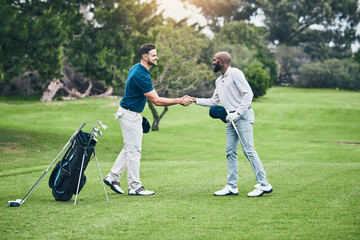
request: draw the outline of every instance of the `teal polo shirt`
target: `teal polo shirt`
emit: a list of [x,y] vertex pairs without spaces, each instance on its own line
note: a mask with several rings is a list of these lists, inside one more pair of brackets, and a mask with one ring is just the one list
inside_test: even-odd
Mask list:
[[133,111],[138,112],[142,112],[145,106],[147,98],[143,95],[153,90],[152,82],[150,76],[150,71],[143,66],[139,63],[136,63],[130,70],[128,74],[126,83],[124,96],[120,102],[121,107]]

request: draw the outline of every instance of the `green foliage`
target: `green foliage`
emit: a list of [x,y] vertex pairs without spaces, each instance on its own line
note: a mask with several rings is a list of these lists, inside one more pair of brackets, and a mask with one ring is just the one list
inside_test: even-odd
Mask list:
[[308,58],[310,57],[305,53],[301,47],[297,47],[281,45],[277,47],[276,53],[277,57],[277,61],[280,66],[280,70],[279,79],[277,83],[280,84],[286,85],[293,84],[294,79],[298,75],[298,71],[301,66],[305,64],[308,64],[312,61]]
[[350,60],[350,59],[343,60],[335,59],[330,59],[323,62],[314,63],[302,66],[299,70],[300,74],[299,80],[294,85],[302,87],[321,88],[334,88],[354,90],[360,90],[360,64]]
[[[349,35],[346,39],[342,39],[342,35],[340,32],[333,30],[328,30],[324,31],[320,30],[307,29],[304,33],[300,42],[302,47],[307,54],[309,55],[312,60],[317,61],[317,60],[322,61],[332,58],[344,59],[345,58],[350,58],[352,55],[351,43],[357,41],[354,34],[351,38]],[[333,46],[329,46],[330,42]]]
[[269,88],[270,82],[270,77],[267,72],[267,71],[263,69],[262,65],[258,63],[253,63],[248,65],[248,67],[244,68],[243,72],[244,72],[246,78],[251,87],[254,94],[254,98],[257,98],[266,94],[266,90]]
[[[350,43],[356,40],[356,33],[355,28],[360,20],[359,10],[357,1],[351,0],[332,0],[326,1],[314,0],[296,1],[298,0],[277,1],[261,0],[257,2],[266,15],[265,23],[269,29],[270,34],[269,39],[272,41],[278,40],[280,44],[293,45],[297,45],[301,42],[306,41],[306,31],[316,24],[323,26],[327,34],[328,39],[325,40],[327,44],[331,42],[338,46],[345,45],[346,48],[349,47]],[[324,38],[318,38],[317,41],[324,41]],[[343,20],[347,23],[340,26],[340,25]]]
[[[99,80],[111,85],[123,86],[128,70],[133,63],[139,59],[136,53],[140,45],[154,39],[149,37],[147,33],[149,28],[162,22],[162,15],[157,13],[157,4],[155,0],[143,2],[144,1],[114,0],[100,1],[73,0],[65,2],[60,0],[46,1],[37,0],[33,1],[11,1],[1,0],[0,19],[4,26],[0,31],[1,36],[0,41],[0,83],[8,84],[15,78],[27,71],[37,71],[41,83],[47,83],[54,78],[60,78],[63,63],[73,67],[85,76],[95,80]],[[94,6],[90,10],[94,15],[94,19],[87,22],[79,11],[81,6]]]
[[109,0],[97,5],[94,10],[94,22],[88,22],[82,34],[79,38],[75,38],[70,42],[65,50],[65,54],[67,57],[67,63],[81,72],[87,77],[97,80],[103,80],[109,85],[113,85],[123,87],[125,83],[127,73],[129,69],[140,58],[137,54],[140,45],[153,39],[146,34],[151,26],[160,24],[162,20],[162,15],[156,14],[157,8],[156,1],[145,2],[124,0],[118,1]]
[[180,0],[185,3],[193,5],[201,10],[201,14],[207,19],[209,28],[210,27],[213,32],[219,32],[224,24],[229,22],[243,20],[249,20],[252,15],[256,12],[257,8],[256,1],[254,0],[229,0],[225,1],[211,0]]
[[9,1],[1,0],[0,20],[4,26],[0,31],[1,38],[0,39],[0,82],[8,83],[12,80],[26,71],[37,71],[39,75],[39,79],[41,84],[60,76],[62,65],[62,48],[69,36],[74,35],[79,27],[79,20],[81,20],[81,15],[77,10],[81,1],[72,1],[65,5],[61,0],[47,1]]
[[170,97],[176,97],[181,96],[202,86],[214,81],[214,76],[208,65],[198,62],[203,50],[207,45],[206,41],[204,41],[203,36],[192,28],[188,26],[175,27],[172,23],[161,26],[157,26],[151,30],[153,35],[156,36],[156,45],[159,57],[158,66],[153,68],[151,73],[153,81],[153,85],[160,95]]
[[225,24],[215,36],[222,42],[233,44],[240,44],[245,46],[250,49],[256,49],[261,48],[261,50],[267,49],[266,44],[265,46],[267,32],[264,28],[255,26],[247,23],[243,21],[236,21],[238,22],[233,22]]
[[358,49],[358,50],[354,55],[354,60],[359,63],[360,63],[360,49]]
[[22,20],[19,12],[14,9],[6,0],[1,0],[0,5],[1,5],[0,12],[0,21],[2,24],[0,31],[0,83],[4,82],[8,83],[12,78],[17,76],[26,70],[24,65],[26,30],[26,24]]

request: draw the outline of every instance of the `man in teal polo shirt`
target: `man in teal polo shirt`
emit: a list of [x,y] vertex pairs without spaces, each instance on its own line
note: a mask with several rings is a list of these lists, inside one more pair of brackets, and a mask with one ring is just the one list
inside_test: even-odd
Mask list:
[[186,106],[192,103],[191,99],[185,97],[181,98],[169,98],[159,97],[152,85],[152,81],[150,75],[150,68],[157,65],[157,52],[154,44],[143,44],[140,48],[141,61],[133,66],[129,71],[126,83],[124,96],[120,102],[120,106],[115,116],[119,121],[121,126],[124,144],[122,149],[115,162],[111,170],[103,181],[114,191],[119,194],[125,193],[120,187],[119,178],[127,167],[127,177],[129,188],[128,195],[153,195],[154,191],[145,190],[140,180],[140,163],[143,131],[142,126],[142,118],[141,113],[145,106],[147,98],[157,106],[167,106],[176,104],[180,104]]

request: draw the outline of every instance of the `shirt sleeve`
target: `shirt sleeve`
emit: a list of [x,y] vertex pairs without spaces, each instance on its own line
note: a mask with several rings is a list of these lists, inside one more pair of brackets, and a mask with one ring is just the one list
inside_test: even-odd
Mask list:
[[140,85],[139,83],[138,85],[139,87],[141,92],[144,94],[149,92],[155,89],[154,88],[153,89],[152,82],[150,77],[147,77],[143,76],[145,77],[139,78]]
[[219,97],[217,89],[215,89],[215,90],[212,97],[210,98],[197,98],[196,103],[198,105],[209,107],[211,106],[218,105],[219,101]]
[[241,115],[250,107],[253,97],[253,93],[250,86],[245,77],[245,76],[242,71],[239,70],[234,72],[233,76],[234,82],[240,93],[242,99],[240,105],[236,110],[236,112],[237,112]]

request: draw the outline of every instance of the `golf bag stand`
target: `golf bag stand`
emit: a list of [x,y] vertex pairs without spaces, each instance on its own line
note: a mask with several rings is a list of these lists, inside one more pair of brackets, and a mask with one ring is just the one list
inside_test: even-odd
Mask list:
[[97,133],[101,135],[99,128],[95,129],[95,125],[98,124],[105,129],[107,127],[99,121],[96,122],[90,133],[79,131],[73,140],[72,144],[62,158],[57,164],[51,174],[49,181],[49,187],[52,188],[52,193],[56,201],[70,201],[73,195],[76,194],[74,205],[76,206],[78,194],[86,183],[86,177],[84,173],[88,164],[91,159],[92,154],[94,154],[99,172],[101,182],[106,196],[107,202],[109,202],[106,190],[103,182],[99,165],[95,152],[95,146],[97,142]]
[[[96,160],[97,167],[99,172],[100,180],[102,184],[107,201],[109,204],[109,201],[106,190],[103,180],[100,168],[96,155],[95,150],[93,152],[95,160]],[[84,163],[85,153],[84,153],[79,177],[78,182],[76,193],[75,202],[74,200],[74,205],[76,205],[81,181],[81,179],[83,171],[83,167]]]

